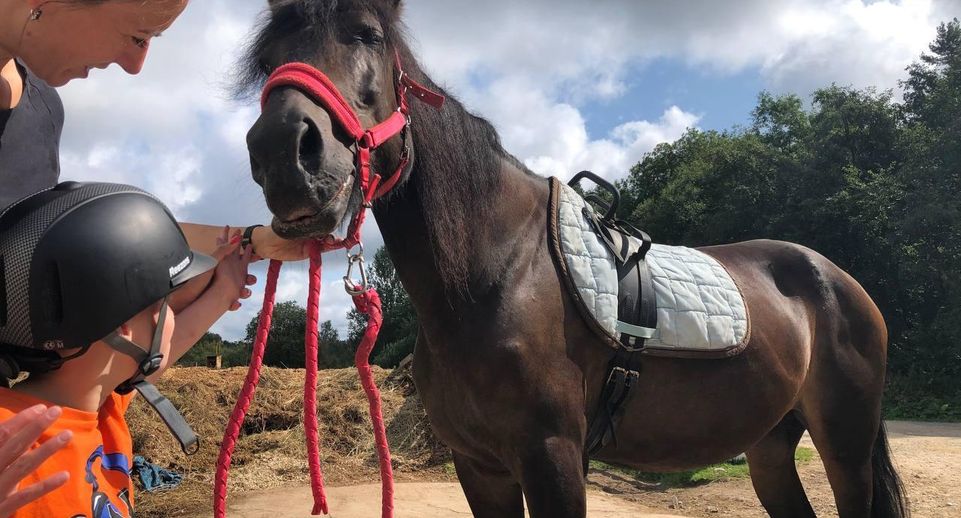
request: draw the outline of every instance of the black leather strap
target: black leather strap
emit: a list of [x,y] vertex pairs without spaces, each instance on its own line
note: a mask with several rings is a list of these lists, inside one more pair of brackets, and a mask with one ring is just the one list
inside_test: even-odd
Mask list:
[[182,415],[167,398],[162,395],[154,385],[144,379],[133,384],[133,386],[155,410],[178,441],[185,454],[191,455],[199,451],[199,439]]
[[624,413],[624,404],[628,398],[639,377],[640,371],[638,357],[640,353],[619,348],[608,367],[608,377],[599,399],[598,408],[589,426],[586,441],[586,451],[588,455],[592,455],[611,442],[616,442],[616,429]]
[[252,245],[252,236],[254,229],[264,226],[258,224],[246,227],[242,235],[241,246],[242,249]]

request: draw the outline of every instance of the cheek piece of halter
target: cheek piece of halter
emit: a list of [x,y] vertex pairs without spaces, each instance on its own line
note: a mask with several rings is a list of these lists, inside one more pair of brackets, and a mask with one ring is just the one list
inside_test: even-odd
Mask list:
[[[266,83],[261,100],[262,108],[273,89],[283,86],[295,87],[322,105],[329,114],[354,140],[356,175],[363,195],[364,205],[353,218],[345,238],[337,240],[331,235],[310,244],[309,284],[305,338],[306,366],[303,415],[314,504],[312,514],[328,514],[328,509],[320,464],[317,424],[316,393],[318,362],[318,323],[322,252],[346,248],[348,255],[348,271],[344,279],[346,291],[351,295],[357,311],[368,316],[367,326],[355,355],[355,365],[368,400],[379,461],[382,486],[382,518],[393,518],[393,479],[390,455],[382,413],[380,394],[374,382],[369,360],[382,322],[381,302],[376,291],[368,286],[363,267],[363,247],[360,241],[360,232],[366,210],[374,200],[386,194],[401,178],[410,162],[409,148],[405,139],[410,123],[407,93],[440,110],[445,98],[429,90],[413,80],[403,72],[399,56],[395,51],[397,109],[390,117],[369,129],[365,129],[354,111],[327,76],[315,68],[304,63],[290,63],[277,68]],[[226,516],[227,479],[233,451],[258,382],[267,340],[281,262],[272,260],[268,269],[264,299],[247,376],[225,431],[217,464],[214,493],[214,517],[221,518]],[[395,173],[385,180],[378,174],[371,174],[371,152],[399,133],[405,145]],[[355,263],[360,271],[361,281],[358,285],[350,279]],[[350,250],[359,244],[360,253],[351,255]]]

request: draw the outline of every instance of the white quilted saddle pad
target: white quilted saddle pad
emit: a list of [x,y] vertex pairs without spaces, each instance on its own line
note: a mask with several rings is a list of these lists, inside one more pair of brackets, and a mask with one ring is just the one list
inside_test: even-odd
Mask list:
[[[726,351],[741,345],[748,333],[748,319],[746,307],[740,291],[725,268],[712,257],[692,248],[654,244],[646,256],[653,278],[658,319],[655,334],[645,343],[648,348],[678,351]],[[616,338],[618,285],[613,256],[592,229],[581,209],[588,204],[571,188],[564,184],[559,194],[559,239],[569,273],[583,301],[603,329]]]

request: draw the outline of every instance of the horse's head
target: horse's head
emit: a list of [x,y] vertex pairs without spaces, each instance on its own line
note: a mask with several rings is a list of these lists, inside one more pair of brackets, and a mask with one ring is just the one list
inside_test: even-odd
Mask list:
[[[363,199],[355,173],[356,140],[313,98],[300,89],[289,86],[273,88],[264,102],[262,113],[247,136],[253,179],[262,187],[268,206],[275,217],[273,225],[278,234],[288,238],[327,235],[360,209]],[[400,40],[396,29],[400,0],[270,0],[270,18],[251,46],[248,57],[251,74],[268,75],[286,63],[301,62],[311,65],[328,77],[366,129],[386,119],[396,111],[397,105],[394,43]],[[397,168],[406,144],[400,134],[392,137],[372,152],[371,163],[374,170],[390,176]]]

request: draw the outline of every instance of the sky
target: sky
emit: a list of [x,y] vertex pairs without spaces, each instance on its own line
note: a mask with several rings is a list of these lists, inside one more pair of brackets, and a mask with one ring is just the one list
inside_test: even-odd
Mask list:
[[[410,42],[426,72],[472,111],[492,121],[506,149],[539,175],[566,178],[585,168],[616,181],[659,143],[675,141],[689,128],[721,130],[747,125],[759,91],[798,95],[808,100],[815,89],[835,84],[860,88],[897,89],[905,68],[927,50],[939,24],[961,14],[961,0],[729,0],[725,1],[539,0],[414,0],[402,2]],[[271,220],[259,187],[251,180],[245,135],[259,113],[254,100],[236,101],[229,94],[230,78],[242,48],[267,6],[266,0],[192,0],[179,20],[152,44],[143,72],[129,77],[116,65],[61,88],[66,114],[61,156],[62,180],[107,181],[134,184],[159,196],[181,221],[240,227]],[[331,320],[344,337],[350,300],[343,291],[344,254],[332,252],[325,257],[320,321]],[[241,309],[224,316],[211,330],[230,340],[243,339],[246,325],[261,308],[265,263],[251,267],[260,281]],[[276,301],[294,300],[306,306],[307,266],[303,262],[286,264],[281,272]],[[372,217],[363,232],[369,258],[383,242]]]

